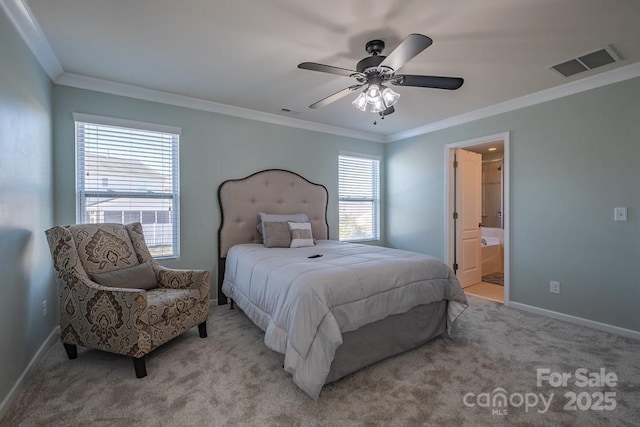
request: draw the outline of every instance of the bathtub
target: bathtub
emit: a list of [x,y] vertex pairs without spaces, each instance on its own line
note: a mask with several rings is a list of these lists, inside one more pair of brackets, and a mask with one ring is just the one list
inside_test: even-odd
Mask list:
[[491,236],[483,236],[481,240],[481,272],[483,276],[486,275],[499,272],[503,272],[503,258],[501,240],[499,237]]

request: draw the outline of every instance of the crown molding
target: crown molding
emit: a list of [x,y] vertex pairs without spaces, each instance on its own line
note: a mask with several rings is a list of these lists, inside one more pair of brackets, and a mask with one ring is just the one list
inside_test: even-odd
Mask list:
[[33,15],[28,5],[23,0],[0,0],[0,4],[5,11],[11,22],[27,44],[46,73],[52,81],[55,81],[64,71],[53,50],[37,21]]
[[416,128],[387,135],[380,135],[286,117],[176,94],[65,72],[55,80],[56,84],[107,93],[150,101],[206,111],[291,127],[382,143],[386,143],[398,141],[471,122],[568,96],[640,76],[640,62],[638,62],[599,74],[486,107]]
[[164,92],[65,72],[31,10],[26,2],[22,0],[0,0],[0,4],[13,24],[51,80],[57,84],[102,92],[150,101],[196,109],[274,124],[381,143],[385,141],[385,136],[297,119],[223,104],[201,99]]
[[219,103],[207,100],[150,89],[66,72],[55,80],[55,84],[106,93],[177,106],[233,116],[263,122],[313,131],[382,143],[385,142],[385,136],[292,118]]
[[393,142],[445,129],[470,122],[553,100],[637,77],[640,77],[640,61],[633,64],[621,67],[605,72],[544,90],[507,101],[496,104],[416,128],[389,135],[385,138],[385,142]]
[[582,92],[633,78],[640,77],[640,62],[629,65],[507,101],[415,128],[387,135],[382,135],[323,124],[228,105],[191,97],[65,72],[25,0],[0,0],[0,4],[47,74],[56,84],[107,93],[166,104],[174,105],[307,130],[382,143],[398,141],[471,122]]

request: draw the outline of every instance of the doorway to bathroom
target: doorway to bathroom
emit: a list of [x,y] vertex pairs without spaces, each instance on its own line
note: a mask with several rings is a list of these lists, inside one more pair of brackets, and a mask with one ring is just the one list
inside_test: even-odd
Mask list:
[[445,187],[446,226],[445,251],[447,264],[454,270],[466,293],[509,305],[509,132],[449,144],[445,146]]

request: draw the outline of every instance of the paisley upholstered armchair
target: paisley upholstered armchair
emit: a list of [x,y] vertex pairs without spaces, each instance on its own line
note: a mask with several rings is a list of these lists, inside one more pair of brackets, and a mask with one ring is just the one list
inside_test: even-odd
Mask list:
[[200,270],[178,270],[165,268],[157,263],[150,254],[145,242],[141,223],[126,224],[90,224],[54,227],[46,231],[55,270],[59,297],[61,340],[70,359],[77,358],[77,345],[125,355],[132,357],[137,378],[146,376],[145,355],[188,329],[198,325],[200,337],[207,337],[206,324],[209,308],[209,272]]

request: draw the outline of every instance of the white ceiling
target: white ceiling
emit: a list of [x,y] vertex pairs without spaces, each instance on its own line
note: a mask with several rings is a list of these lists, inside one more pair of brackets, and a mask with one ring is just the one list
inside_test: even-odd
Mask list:
[[[294,0],[183,0],[26,0],[33,14],[65,73],[56,80],[67,84],[85,76],[306,121],[362,132],[384,138],[487,107],[640,61],[640,2],[635,0],[337,0],[310,1]],[[389,54],[407,34],[420,32],[432,38],[434,44],[401,68],[400,73],[464,77],[466,83],[457,91],[404,87],[394,87],[401,95],[394,114],[373,125],[376,115],[358,111],[351,104],[356,92],[317,111],[307,106],[354,83],[351,78],[297,69],[297,64],[307,61],[354,69],[356,62],[368,55],[363,48],[368,40],[380,38],[388,44],[383,54]],[[547,67],[592,51],[610,44],[624,60],[565,79],[550,71]],[[294,113],[283,113],[282,108],[292,109]]]

